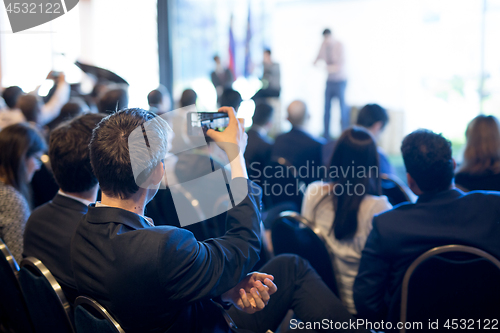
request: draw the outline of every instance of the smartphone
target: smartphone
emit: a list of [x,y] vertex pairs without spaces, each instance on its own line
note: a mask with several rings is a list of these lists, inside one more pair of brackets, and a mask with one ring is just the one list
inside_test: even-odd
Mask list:
[[207,129],[212,129],[221,132],[228,126],[229,122],[229,117],[227,113],[219,112],[187,112],[187,131],[188,135],[192,136],[196,136],[200,135],[200,128],[206,137]]

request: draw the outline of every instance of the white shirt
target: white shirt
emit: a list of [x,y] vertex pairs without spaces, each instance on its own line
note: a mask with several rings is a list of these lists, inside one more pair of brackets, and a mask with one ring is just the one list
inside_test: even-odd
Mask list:
[[[393,208],[386,196],[379,196],[365,195],[360,205],[357,216],[358,220],[358,225],[356,233],[352,240],[344,240],[340,241],[335,238],[334,234],[330,232],[335,215],[332,197],[324,182],[319,181],[308,185],[302,206],[301,215],[316,225],[323,235],[326,241],[326,245],[331,249],[335,256],[333,264],[336,269],[338,284],[340,295],[345,307],[353,314],[357,314],[353,300],[353,294],[352,290],[355,278],[358,272],[361,253],[365,245],[368,236],[372,229],[372,224],[373,216]],[[321,201],[324,196],[328,197]]]

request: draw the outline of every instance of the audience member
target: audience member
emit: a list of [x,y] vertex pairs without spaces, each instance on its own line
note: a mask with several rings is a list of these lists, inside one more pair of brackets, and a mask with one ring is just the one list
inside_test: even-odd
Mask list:
[[168,91],[164,86],[161,86],[156,89],[150,92],[147,97],[149,108],[150,106],[150,111],[157,114],[162,115],[166,113],[171,110],[171,102],[170,95]]
[[16,104],[19,97],[24,94],[21,88],[17,86],[12,86],[4,89],[2,93],[2,97],[5,102],[5,107],[0,108],[0,130],[10,125],[26,121],[23,114],[20,110],[16,108]]
[[247,133],[248,137],[248,143],[244,155],[249,171],[250,169],[249,176],[251,180],[262,186],[263,178],[263,169],[268,164],[271,157],[272,141],[267,135],[271,127],[271,122],[273,114],[273,107],[262,101],[256,103],[256,105],[254,114],[252,118],[253,123]]
[[263,55],[263,75],[261,79],[263,86],[251,99],[257,100],[262,98],[275,97],[279,97],[281,89],[280,76],[280,65],[272,60],[271,55],[271,49],[265,49]]
[[68,121],[81,115],[84,113],[86,108],[84,102],[76,99],[72,99],[62,107],[59,115],[53,120],[47,124],[48,127],[51,131],[57,127],[63,122]]
[[117,89],[112,89],[105,92],[99,100],[98,105],[97,103],[99,113],[108,114],[124,109],[128,107],[128,93],[126,89],[120,88],[115,88]]
[[180,100],[180,107],[186,107],[192,105],[196,105],[197,100],[197,96],[196,92],[192,89],[185,89],[182,94]]
[[479,115],[470,122],[466,131],[466,143],[463,161],[455,177],[455,182],[458,187],[466,191],[481,190],[491,190],[500,191],[500,124],[497,118],[493,116],[489,116]]
[[300,176],[307,184],[319,179],[319,175],[312,175],[312,168],[317,168],[322,165],[322,147],[323,143],[313,137],[305,131],[305,125],[310,116],[305,103],[297,100],[291,103],[287,110],[288,115],[287,119],[292,124],[292,129],[287,133],[279,135],[276,139],[272,149],[271,157],[274,161],[281,157],[285,159],[298,170],[303,167],[308,171],[306,176]]
[[[373,216],[392,208],[386,197],[381,195],[380,179],[376,145],[370,133],[361,128],[354,127],[346,130],[338,140],[330,165],[329,171],[331,178],[329,182],[318,181],[309,185],[304,198],[301,214],[315,225],[323,235],[327,245],[335,255],[333,264],[337,271],[340,296],[345,306],[352,314],[356,314],[352,294],[352,289],[358,270],[362,251],[372,227]],[[351,172],[351,168],[355,169],[356,173]]]
[[26,222],[30,214],[30,199],[28,186],[33,176],[34,172],[40,168],[41,163],[40,159],[46,147],[43,137],[33,128],[26,124],[22,123],[9,126],[0,131],[0,236],[9,248],[16,261],[19,263],[22,259],[23,247],[23,236]]
[[330,136],[330,126],[331,104],[331,100],[336,97],[339,101],[341,114],[341,128],[343,132],[350,124],[350,112],[345,103],[345,91],[347,83],[347,78],[345,68],[345,63],[343,46],[341,42],[333,38],[333,35],[330,29],[325,29],[323,32],[323,41],[319,52],[314,64],[317,64],[320,59],[326,62],[328,76],[326,84],[325,95],[324,122],[324,133],[323,135],[327,140]]
[[54,72],[50,72],[46,79],[54,80],[56,87],[54,92],[47,102],[44,104],[42,99],[38,94],[39,87],[33,92],[27,95],[19,96],[15,107],[18,108],[22,111],[26,121],[34,123],[41,127],[44,126],[57,117],[60,113],[61,108],[69,101],[70,95],[70,86],[65,80],[65,76],[62,72],[55,76]]
[[218,100],[219,102],[220,97],[225,89],[228,89],[232,87],[232,83],[234,82],[234,78],[233,74],[229,68],[224,68],[221,63],[220,57],[216,54],[213,59],[215,63],[215,68],[211,75],[211,80],[215,88],[217,93]]
[[[233,305],[228,311],[238,327],[259,332],[276,329],[290,305],[298,317],[305,321],[347,322],[354,320],[307,263],[296,256],[280,256],[262,268],[265,273],[248,273],[259,257],[260,198],[248,181],[244,158],[240,152],[246,146],[246,135],[232,108],[221,108],[230,115],[230,125],[223,133],[210,130],[206,133],[224,149],[232,163],[232,189],[247,188],[249,193],[244,197],[237,190],[233,193],[238,204],[228,212],[227,231],[224,237],[198,242],[190,232],[176,227],[164,226],[155,227],[153,221],[144,216],[144,206],[155,194],[163,174],[162,160],[166,153],[168,144],[164,120],[140,109],[127,109],[108,116],[94,131],[90,147],[91,164],[102,191],[102,201],[89,206],[88,212],[78,226],[71,247],[71,257],[76,283],[80,293],[92,297],[107,308],[126,332],[230,332],[220,304]],[[130,134],[141,126],[145,142],[128,144]],[[140,164],[141,174],[135,180],[131,164],[132,159]]]
[[219,100],[220,106],[223,107],[223,106],[232,107],[237,112],[242,102],[242,98],[239,92],[230,88],[224,90]]
[[500,257],[500,248],[497,243],[500,238],[500,213],[497,208],[500,204],[500,194],[492,192],[471,192],[467,194],[454,188],[453,181],[455,162],[452,158],[451,143],[442,136],[427,130],[417,130],[404,138],[401,149],[407,173],[407,180],[410,188],[419,198],[415,204],[402,204],[389,211],[374,217],[373,226],[363,251],[358,274],[354,284],[353,295],[358,317],[373,320],[387,319],[395,321],[399,320],[400,288],[406,270],[415,259],[426,251],[434,247],[452,244],[461,244],[479,248],[498,258]]
[[24,256],[32,256],[41,260],[54,276],[62,288],[69,302],[73,303],[77,293],[70,260],[70,249],[71,239],[79,222],[88,209],[88,205],[95,202],[98,189],[98,184],[91,167],[88,147],[92,135],[92,131],[103,118],[105,114],[86,114],[60,126],[51,133],[49,145],[49,154],[52,170],[60,189],[56,196],[49,202],[39,207],[33,211],[27,222],[24,237]]
[[[365,128],[371,133],[376,142],[378,141],[388,122],[389,122],[389,118],[386,110],[377,104],[367,104],[359,111],[357,119],[356,124]],[[380,173],[391,175],[393,175],[394,171],[387,157],[383,151],[379,146],[378,151],[380,169]]]

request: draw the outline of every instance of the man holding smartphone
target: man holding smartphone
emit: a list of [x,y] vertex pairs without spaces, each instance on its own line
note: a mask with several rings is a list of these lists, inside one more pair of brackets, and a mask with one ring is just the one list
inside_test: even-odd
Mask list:
[[[298,317],[305,321],[329,320],[347,322],[353,319],[305,260],[292,256],[280,256],[261,268],[265,273],[248,273],[258,260],[260,248],[260,197],[248,179],[243,154],[247,140],[242,120],[238,120],[232,108],[222,108],[218,111],[229,113],[229,125],[223,132],[207,131],[207,135],[219,145],[229,157],[232,174],[231,189],[243,189],[246,194],[227,214],[226,235],[199,243],[188,230],[170,226],[155,226],[153,221],[144,215],[144,207],[155,195],[164,173],[162,161],[168,149],[167,127],[163,119],[141,109],[127,109],[114,113],[103,120],[94,131],[90,146],[91,164],[102,189],[102,200],[91,206],[80,223],[73,238],[71,258],[78,291],[95,299],[107,309],[127,332],[244,332],[250,330],[257,332],[276,329],[289,308],[293,309]],[[142,157],[141,172],[135,179],[132,167],[132,152],[135,159]],[[140,130],[142,145],[129,139],[136,129]],[[228,308],[228,316],[223,307]]]

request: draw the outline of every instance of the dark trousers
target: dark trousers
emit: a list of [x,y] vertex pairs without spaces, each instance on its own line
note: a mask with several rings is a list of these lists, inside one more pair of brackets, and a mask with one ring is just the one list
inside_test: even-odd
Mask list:
[[331,101],[334,98],[338,98],[340,104],[341,118],[341,128],[343,132],[349,126],[350,122],[350,113],[348,108],[345,104],[345,100],[344,97],[347,81],[327,81],[325,92],[325,102],[324,125],[324,132],[323,136],[328,139],[330,132]]
[[[227,310],[237,327],[257,333],[264,333],[269,329],[275,332],[289,309],[293,310],[296,317],[304,322],[321,322],[325,320],[336,322],[344,322],[355,321],[354,317],[344,308],[341,302],[324,283],[307,261],[295,255],[280,255],[267,263],[259,271],[273,275],[277,288],[277,292],[271,296],[269,303],[263,310],[250,315],[242,312],[233,307]],[[368,332],[365,330],[328,330],[319,331],[334,332]]]

